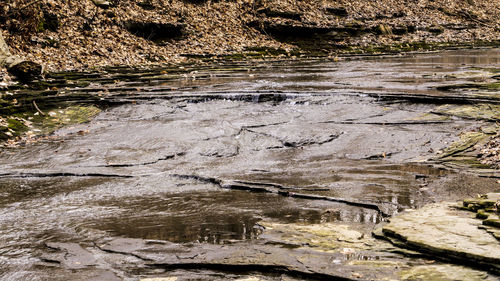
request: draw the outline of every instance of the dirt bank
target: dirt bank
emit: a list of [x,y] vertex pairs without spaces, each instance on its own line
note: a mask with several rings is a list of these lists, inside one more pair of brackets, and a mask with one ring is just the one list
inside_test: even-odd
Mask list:
[[248,53],[252,55],[269,54],[297,55],[302,53],[309,54],[333,54],[341,52],[357,52],[389,50],[394,51],[425,48],[430,44],[483,43],[493,42],[500,39],[500,2],[484,0],[411,1],[384,0],[375,2],[366,0],[345,1],[249,0],[226,1],[180,0],[87,0],[81,1],[25,0],[17,1],[7,0],[1,12],[0,25],[13,53],[42,64],[48,71],[87,68],[114,65],[143,65],[181,62],[194,55],[214,56]]

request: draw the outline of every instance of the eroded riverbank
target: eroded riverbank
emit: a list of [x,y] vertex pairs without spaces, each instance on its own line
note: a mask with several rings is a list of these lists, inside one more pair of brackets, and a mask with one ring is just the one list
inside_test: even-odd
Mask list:
[[477,0],[432,1],[428,0],[415,1],[385,0],[378,3],[365,0],[320,1],[262,0],[215,1],[183,0],[80,1],[76,3],[58,2],[45,0],[34,2],[21,0],[14,2],[8,0],[0,13],[0,21],[3,33],[14,54],[39,63],[50,71],[98,68],[111,65],[158,65],[183,62],[192,58],[257,58],[269,56],[325,56],[343,53],[376,53],[424,50],[461,45],[476,46],[498,42],[500,7],[497,1]]
[[[50,140],[13,148],[3,148],[0,155],[0,228],[2,279],[15,279],[108,280],[117,279],[134,280],[151,277],[170,277],[174,280],[259,278],[263,280],[325,279],[354,280],[411,280],[431,276],[445,280],[495,280],[494,272],[433,259],[432,255],[396,247],[386,241],[372,238],[371,233],[377,224],[406,209],[419,208],[436,201],[453,200],[499,190],[498,172],[481,164],[474,151],[497,130],[495,115],[463,108],[495,107],[499,102],[497,89],[480,87],[441,88],[450,85],[490,83],[500,59],[500,52],[494,48],[336,62],[316,60],[272,63],[230,65],[189,70],[174,77],[164,70],[132,72],[121,69],[104,74],[90,73],[71,74],[77,78],[64,80],[78,86],[36,91],[49,101],[71,99],[78,93],[75,103],[98,100],[107,107],[90,122],[57,129]],[[54,112],[54,119],[62,112],[44,107],[37,101],[42,112]]]

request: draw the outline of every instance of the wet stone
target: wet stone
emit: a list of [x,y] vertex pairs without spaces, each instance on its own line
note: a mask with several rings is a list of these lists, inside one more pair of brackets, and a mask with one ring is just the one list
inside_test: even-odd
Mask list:
[[42,256],[42,260],[60,263],[64,267],[70,269],[82,269],[91,266],[97,265],[97,261],[95,257],[88,251],[76,243],[58,243],[52,242],[45,245],[52,249],[60,251],[54,255],[47,254]]
[[[22,118],[36,124],[48,125],[60,122],[67,126],[54,132],[50,139],[0,151],[0,242],[3,246],[0,261],[7,280],[28,280],[35,275],[44,280],[113,280],[109,272],[124,280],[176,277],[180,280],[305,280],[382,280],[417,279],[422,273],[425,281],[450,272],[449,277],[472,279],[487,272],[434,260],[421,246],[409,249],[406,240],[378,233],[387,240],[372,239],[370,232],[375,225],[408,208],[421,208],[429,202],[490,192],[497,189],[496,179],[463,174],[468,181],[442,166],[434,167],[425,160],[445,154],[454,160],[468,161],[482,138],[496,132],[487,118],[495,116],[494,110],[483,114],[489,103],[499,103],[493,92],[466,88],[456,91],[437,91],[439,85],[469,83],[471,66],[481,67],[474,75],[489,77],[493,75],[487,68],[500,62],[499,50],[458,50],[450,52],[344,61],[308,60],[249,63],[210,63],[198,67],[145,69],[109,68],[106,73],[86,72],[51,74],[50,80],[36,86],[51,91],[12,91],[14,95],[2,94],[3,111],[17,115],[18,103],[33,114]],[[467,212],[477,229],[494,239],[495,227],[482,224],[472,212]],[[457,138],[457,134],[476,130],[451,150],[446,150]],[[320,33],[332,31],[313,26],[303,29],[306,41],[311,31]],[[480,105],[473,108],[438,108],[443,104],[460,104]],[[411,235],[427,227],[423,218]],[[42,119],[33,104],[33,99],[45,115]],[[98,101],[105,110],[87,106]],[[363,26],[351,25],[353,33]],[[47,242],[52,248],[38,247]],[[433,236],[448,238],[453,234]]]
[[24,82],[32,81],[40,76],[42,72],[42,66],[39,64],[34,62],[28,61],[24,61],[13,65],[8,68],[8,71],[15,76],[20,80]]
[[495,277],[491,276],[484,272],[476,270],[474,270],[447,265],[429,265],[425,266],[416,266],[410,269],[403,271],[400,276],[402,280],[430,280],[441,281],[464,280],[474,281],[489,280],[495,280]]
[[[425,260],[405,258],[399,255],[397,249],[386,242],[372,238],[360,229],[356,230],[346,225],[332,224],[320,224],[306,225],[263,222],[265,235],[260,239],[251,243],[239,241],[221,245],[197,243],[178,244],[164,241],[124,238],[106,239],[92,243],[96,246],[85,249],[72,243],[51,243],[51,247],[59,252],[52,253],[52,260],[63,261],[65,268],[68,262],[91,260],[93,265],[95,260],[100,264],[116,261],[129,268],[146,266],[156,271],[146,271],[141,274],[144,280],[189,280],[185,277],[194,276],[188,271],[201,272],[204,280],[212,280],[210,271],[240,274],[253,273],[247,277],[228,278],[231,280],[288,280],[303,279],[322,280],[381,280],[387,278],[394,280],[399,277],[412,279],[418,276],[441,276],[445,273],[455,271],[451,276],[480,276],[486,280],[493,280],[485,272],[468,269],[460,266],[436,264],[430,265]],[[188,270],[180,275],[174,273],[179,270]],[[203,275],[203,270],[208,270],[207,275]],[[450,280],[443,277],[435,280]],[[256,272],[263,276],[255,276]],[[272,278],[277,275],[278,279]],[[88,256],[93,255],[93,259]]]
[[441,203],[439,204],[432,204],[417,210],[410,210],[390,219],[390,223],[382,227],[383,234],[400,246],[405,247],[441,258],[459,262],[464,262],[488,268],[495,272],[499,272],[500,256],[500,242],[483,229],[480,229],[481,221],[475,219],[473,214],[455,209],[453,203]]

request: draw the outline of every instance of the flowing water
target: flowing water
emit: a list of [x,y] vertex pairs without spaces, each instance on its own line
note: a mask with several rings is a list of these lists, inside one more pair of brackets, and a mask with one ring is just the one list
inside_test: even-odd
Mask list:
[[[443,116],[438,109],[444,104],[500,103],[497,89],[462,89],[451,91],[439,90],[440,86],[478,82],[494,82],[500,61],[500,50],[496,49],[447,51],[407,56],[363,58],[340,61],[313,60],[253,63],[213,66],[189,72],[179,79],[163,79],[161,70],[145,77],[136,72],[102,75],[83,91],[101,88],[113,89],[113,97],[125,104],[106,109],[90,122],[63,128],[55,132],[53,139],[19,148],[0,150],[0,277],[5,280],[109,280],[120,279],[131,280],[158,276],[178,278],[169,280],[232,280],[251,275],[264,280],[286,280],[327,277],[264,269],[257,261],[244,268],[217,268],[205,258],[196,262],[199,266],[156,268],[135,255],[102,250],[98,245],[118,237],[171,242],[175,245],[191,245],[193,253],[222,248],[236,251],[230,255],[234,259],[254,254],[251,250],[261,246],[292,257],[297,253],[293,242],[286,247],[272,245],[279,235],[270,231],[282,225],[297,226],[346,225],[368,237],[376,224],[405,209],[418,208],[427,203],[498,189],[495,180],[462,174],[424,162],[457,140],[460,132],[473,130],[495,123],[456,116]],[[332,263],[332,267],[352,266],[352,260],[380,260],[400,263],[410,269],[412,264],[426,264],[421,258],[375,247],[356,253],[317,254]],[[69,255],[93,256],[78,261],[74,267],[60,261],[65,257],[48,257],[63,247]],[[465,181],[473,182],[469,189],[442,195],[436,185],[447,187],[448,192]],[[395,269],[388,269],[368,278],[394,278]],[[73,252],[60,245],[80,245],[83,252]],[[367,264],[366,272],[377,272]]]

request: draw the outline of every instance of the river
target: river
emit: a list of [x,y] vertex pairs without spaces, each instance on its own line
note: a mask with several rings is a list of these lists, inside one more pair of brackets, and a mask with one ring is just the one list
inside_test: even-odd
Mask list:
[[320,59],[244,63],[209,67],[191,71],[176,79],[163,81],[161,70],[143,80],[139,74],[103,76],[86,88],[113,87],[114,98],[124,100],[122,105],[109,107],[87,123],[65,127],[56,131],[51,139],[17,148],[5,148],[0,151],[0,279],[5,280],[132,280],[157,277],[173,280],[298,280],[304,279],[375,280],[411,279],[413,268],[460,274],[457,280],[472,275],[495,279],[485,271],[439,261],[394,247],[390,243],[372,238],[370,233],[376,225],[404,210],[443,200],[451,200],[499,189],[497,181],[432,161],[457,139],[460,133],[495,124],[490,120],[450,113],[449,108],[473,104],[499,104],[498,90],[461,87],[454,90],[444,90],[443,86],[493,82],[500,63],[500,49],[454,50],[401,56],[344,58],[339,61]]

